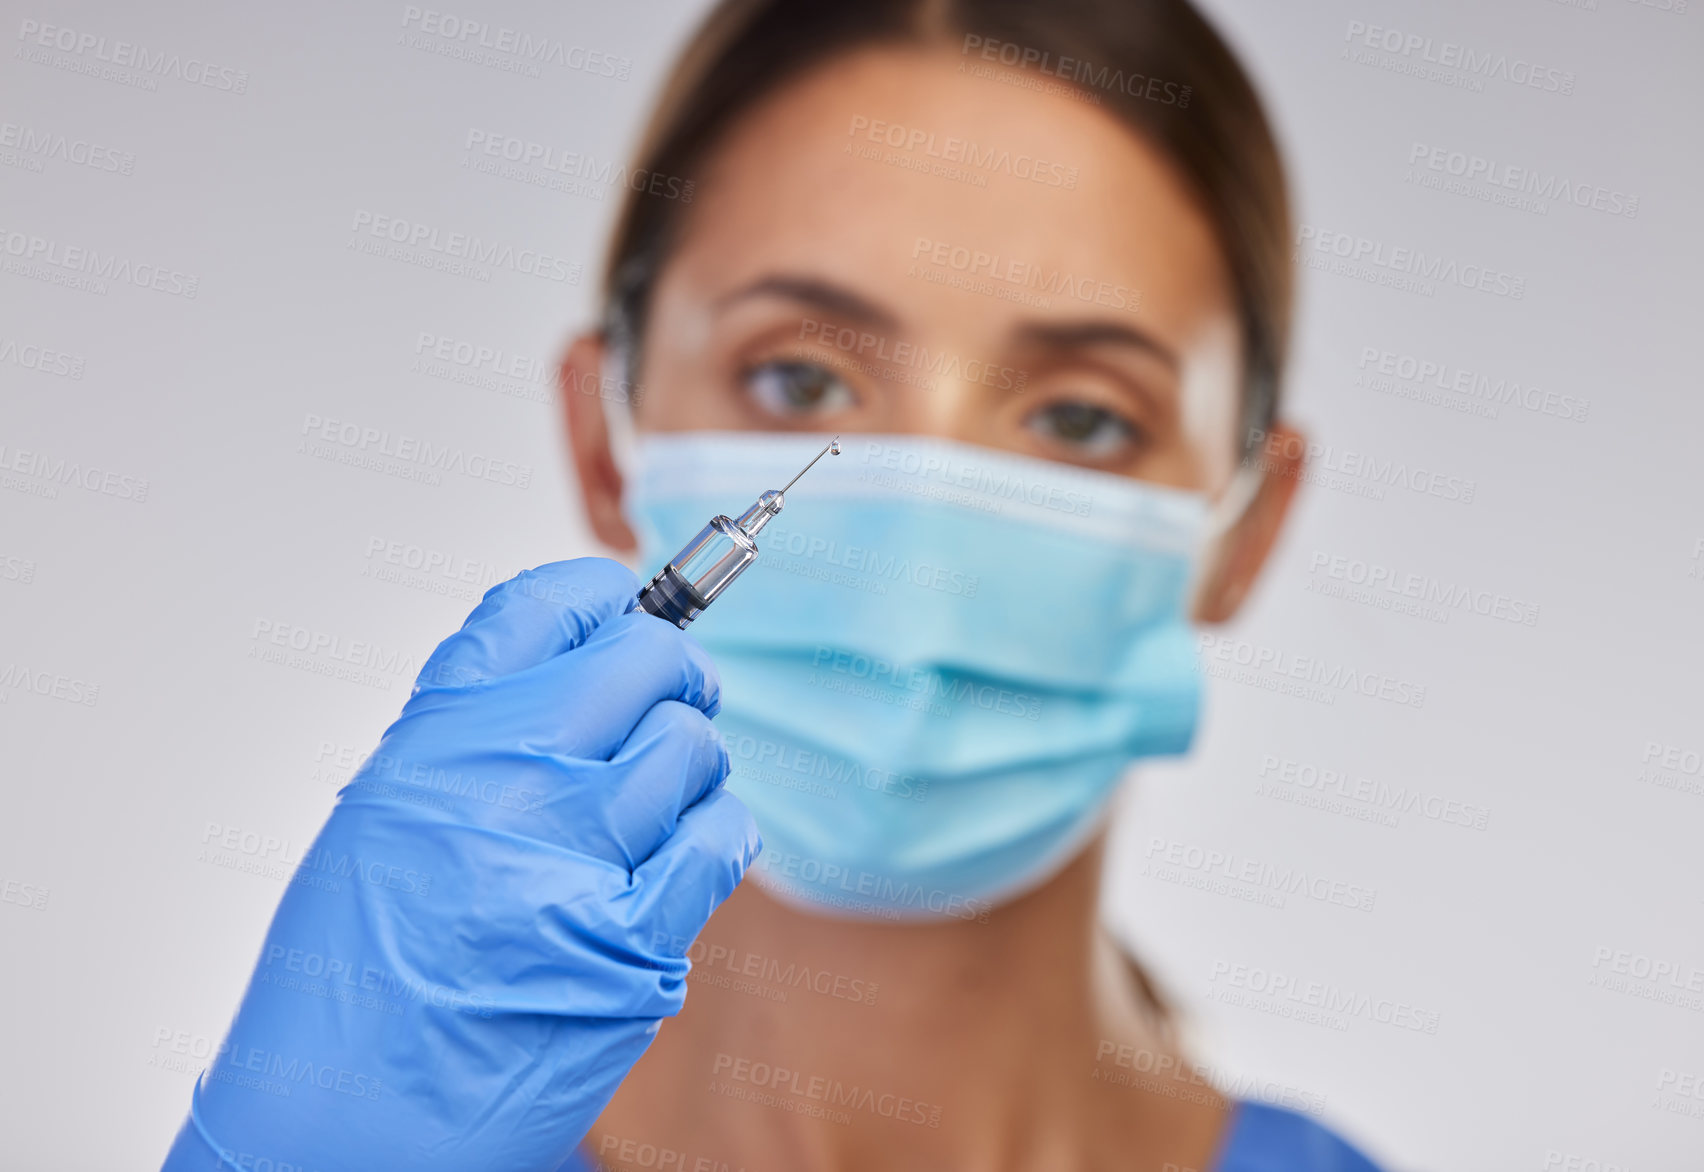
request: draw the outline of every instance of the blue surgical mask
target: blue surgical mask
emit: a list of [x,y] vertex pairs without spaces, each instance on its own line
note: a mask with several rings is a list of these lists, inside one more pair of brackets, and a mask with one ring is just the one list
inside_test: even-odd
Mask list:
[[[1204,496],[1056,463],[926,437],[854,435],[788,493],[784,511],[759,537],[760,558],[691,628],[720,667],[724,704],[717,720],[734,762],[728,785],[751,808],[766,845],[752,873],[775,895],[820,913],[870,919],[970,919],[1039,885],[1063,867],[1096,834],[1121,775],[1134,760],[1186,751],[1197,723],[1201,683],[1185,603],[1209,510]],[[791,478],[815,438],[803,434],[691,432],[641,437],[628,508],[640,534],[642,574],[653,572],[704,522]]]

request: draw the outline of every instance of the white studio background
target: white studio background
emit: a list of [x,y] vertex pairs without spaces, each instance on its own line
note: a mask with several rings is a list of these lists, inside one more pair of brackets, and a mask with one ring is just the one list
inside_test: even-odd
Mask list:
[[[1245,617],[1212,646],[1209,721],[1188,764],[1151,769],[1122,812],[1112,873],[1113,917],[1173,990],[1222,1082],[1309,1104],[1396,1168],[1655,1171],[1704,1165],[1704,1102],[1679,1092],[1704,1078],[1704,774],[1704,484],[1699,376],[1704,11],[1696,0],[1214,1],[1212,8],[1267,90],[1291,158],[1306,268],[1291,389],[1293,414],[1322,446],[1293,526]],[[499,573],[597,550],[579,517],[548,383],[532,376],[586,318],[613,190],[554,191],[468,167],[469,133],[506,135],[619,162],[698,3],[467,3],[451,12],[609,55],[619,76],[544,64],[536,76],[453,57],[402,4],[6,3],[0,94],[0,731],[5,800],[0,825],[0,1165],[22,1169],[153,1168],[184,1113],[196,1069],[171,1039],[217,1041],[244,986],[282,881],[202,861],[210,824],[300,850],[407,693],[411,672],[346,682],[260,658],[282,625],[420,658],[467,613],[477,589],[388,572],[385,549],[416,549]],[[343,465],[300,450],[312,416],[453,445],[528,472],[526,487],[448,474],[435,485]],[[501,267],[465,276],[360,251],[362,218],[386,215],[551,256],[544,277]],[[1344,595],[1369,565],[1513,600],[1532,625],[1452,609],[1443,623]],[[1558,177],[1611,199],[1516,208],[1440,186],[1452,151]],[[1358,244],[1439,255],[1521,297],[1440,281],[1409,291],[1328,264]],[[1343,691],[1290,696],[1272,666],[1307,656],[1425,688],[1418,708]],[[164,286],[69,287],[68,270],[16,253],[32,239],[117,255]],[[1444,42],[1567,78],[1568,95],[1494,76],[1446,85],[1423,61]],[[1251,860],[1371,892],[1371,912],[1292,892],[1279,908],[1233,876]],[[210,85],[154,74],[114,79],[93,38],[210,63]],[[1411,359],[1524,390],[1498,406],[1379,372]],[[502,352],[520,376],[428,359],[437,338]],[[1442,495],[1376,483],[1366,471],[1393,463],[1434,473]],[[103,147],[91,166],[25,147],[58,136]],[[59,462],[102,474],[62,484]]]

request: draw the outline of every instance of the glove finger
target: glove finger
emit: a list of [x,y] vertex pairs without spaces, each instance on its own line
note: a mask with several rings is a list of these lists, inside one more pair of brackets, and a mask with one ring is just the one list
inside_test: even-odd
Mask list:
[[616,616],[601,626],[579,648],[493,684],[491,713],[511,712],[530,743],[568,757],[609,761],[655,704],[675,699],[713,717],[720,707],[720,679],[712,660],[697,642],[671,624],[639,610]]
[[427,686],[463,686],[518,672],[582,645],[602,624],[636,606],[638,583],[630,569],[605,558],[582,558],[551,563],[524,572],[490,589],[459,630],[441,643],[425,664],[416,683],[416,691]]
[[663,700],[648,710],[609,763],[609,772],[619,792],[611,795],[605,805],[604,826],[615,852],[599,854],[622,859],[630,871],[650,857],[675,830],[683,811],[693,806],[727,777],[731,763],[718,731],[699,710],[676,700]]
[[761,838],[748,808],[730,791],[719,787],[682,814],[672,835],[635,871],[633,923],[647,927],[656,950],[682,956],[713,913],[735,889],[762,847]]

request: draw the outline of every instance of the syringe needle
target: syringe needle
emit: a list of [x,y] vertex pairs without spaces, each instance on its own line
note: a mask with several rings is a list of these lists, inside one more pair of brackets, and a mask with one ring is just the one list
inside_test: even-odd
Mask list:
[[789,489],[824,455],[832,451],[837,456],[840,452],[838,436],[836,436],[802,470],[781,490],[782,495]]

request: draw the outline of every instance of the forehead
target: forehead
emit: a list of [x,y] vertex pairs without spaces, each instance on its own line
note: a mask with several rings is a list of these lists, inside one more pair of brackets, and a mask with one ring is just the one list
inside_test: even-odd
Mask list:
[[1232,308],[1223,261],[1211,228],[1167,158],[1116,117],[1089,100],[1028,90],[969,72],[953,50],[879,48],[837,58],[784,87],[738,121],[706,166],[692,225],[671,268],[683,287],[701,293],[737,287],[777,269],[825,275],[872,294],[908,323],[971,313],[986,333],[1019,318],[1124,317],[1183,350],[1198,331],[1219,325]]

